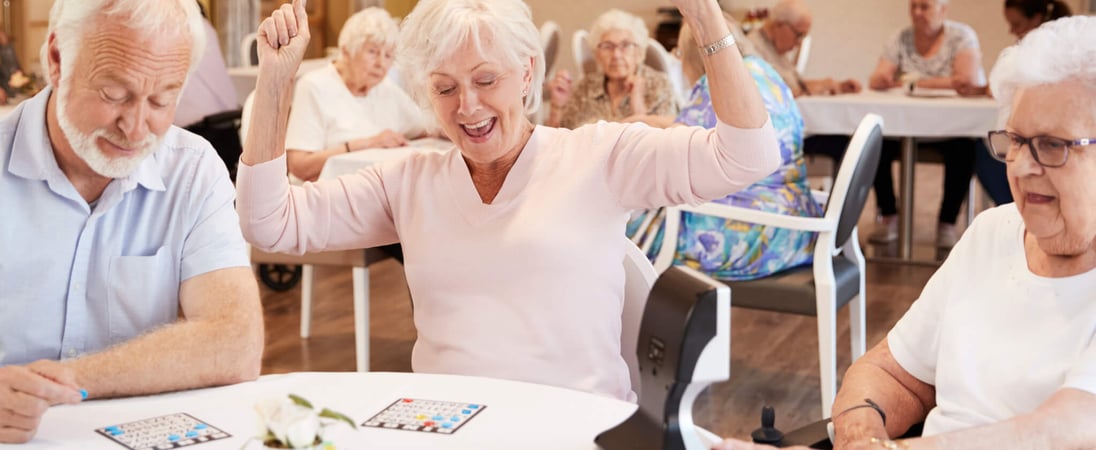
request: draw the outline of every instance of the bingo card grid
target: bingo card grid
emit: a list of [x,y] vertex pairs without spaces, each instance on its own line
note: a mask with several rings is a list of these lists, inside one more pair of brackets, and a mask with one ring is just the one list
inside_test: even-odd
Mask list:
[[96,429],[97,433],[131,450],[146,450],[175,449],[231,437],[229,433],[225,432],[186,413],[175,413]]
[[445,434],[453,434],[481,411],[485,409],[486,405],[469,403],[433,400],[401,398],[384,408],[376,415],[362,423],[362,426],[378,428],[403,430]]

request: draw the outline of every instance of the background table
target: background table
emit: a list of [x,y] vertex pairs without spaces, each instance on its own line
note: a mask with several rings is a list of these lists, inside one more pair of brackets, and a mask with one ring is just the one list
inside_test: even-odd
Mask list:
[[901,260],[910,260],[912,256],[912,236],[914,169],[916,158],[916,138],[985,137],[987,132],[998,128],[998,107],[994,100],[983,97],[974,98],[952,97],[931,98],[910,96],[896,90],[884,92],[866,90],[859,93],[834,96],[804,96],[796,100],[804,120],[804,130],[806,135],[827,134],[851,135],[865,114],[876,113],[884,119],[883,136],[902,138],[902,155],[900,161],[899,247],[898,255]]
[[359,425],[397,399],[410,398],[476,403],[486,405],[485,409],[452,435],[361,427],[356,431],[344,424],[329,426],[327,437],[341,449],[423,449],[482,450],[499,449],[592,450],[597,448],[593,441],[597,434],[627,418],[637,407],[633,404],[597,395],[561,388],[513,381],[450,375],[372,372],[368,373],[341,372],[337,373],[299,373],[263,376],[258,381],[225,387],[125,399],[92,401],[77,405],[52,407],[44,416],[37,437],[30,444],[36,448],[67,448],[121,450],[121,446],[95,433],[94,429],[166,414],[185,412],[231,434],[231,438],[195,445],[194,450],[239,449],[258,430],[254,404],[261,399],[283,397],[289,393],[300,394],[318,407],[327,407],[346,414]]
[[414,139],[408,146],[384,149],[370,149],[335,155],[327,160],[319,176],[320,180],[335,178],[342,175],[353,173],[364,167],[381,162],[403,158],[419,152],[431,151],[442,152],[450,149],[455,146],[447,140],[435,138]]

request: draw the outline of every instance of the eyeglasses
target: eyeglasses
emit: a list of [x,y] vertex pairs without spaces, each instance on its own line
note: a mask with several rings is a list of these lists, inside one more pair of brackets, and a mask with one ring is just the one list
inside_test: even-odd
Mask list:
[[1003,162],[1008,162],[1015,159],[1017,155],[1012,152],[1027,145],[1035,161],[1045,167],[1062,167],[1066,162],[1071,148],[1080,147],[1096,144],[1096,138],[1086,138],[1072,141],[1056,137],[1042,135],[1029,138],[1015,133],[1003,130],[988,132],[990,154],[996,159]]
[[598,51],[608,54],[613,54],[618,48],[625,53],[627,53],[635,49],[638,45],[637,43],[629,41],[624,41],[619,43],[615,43],[610,41],[603,41],[598,43],[596,47]]
[[807,36],[808,32],[806,31],[801,31],[796,28],[791,23],[787,22],[780,22],[785,26],[793,32],[796,41],[801,41]]

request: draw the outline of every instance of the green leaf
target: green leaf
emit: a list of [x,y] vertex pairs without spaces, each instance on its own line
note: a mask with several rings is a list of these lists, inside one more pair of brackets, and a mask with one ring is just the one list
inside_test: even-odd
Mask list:
[[325,407],[319,414],[319,416],[345,422],[349,425],[354,429],[357,430],[357,426],[355,422],[344,414],[331,410]]
[[287,396],[296,404],[310,409],[314,409],[313,405],[307,400],[302,397],[291,393]]

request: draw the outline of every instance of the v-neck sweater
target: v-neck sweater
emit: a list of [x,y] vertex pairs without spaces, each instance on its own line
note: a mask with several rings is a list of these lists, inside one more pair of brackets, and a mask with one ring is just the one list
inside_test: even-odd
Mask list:
[[740,129],[720,123],[714,128],[680,127],[663,130],[642,125],[600,122],[573,130],[537,126],[491,204],[482,203],[460,151],[426,152],[368,167],[337,179],[289,186],[284,156],[252,166],[240,163],[237,183],[239,212],[245,236],[254,246],[269,251],[296,253],[369,247],[402,242],[406,277],[414,303],[414,321],[418,334],[412,356],[413,371],[422,372],[479,375],[566,387],[634,401],[626,365],[620,353],[621,320],[624,286],[625,225],[632,210],[684,203],[696,204],[728,195],[774,172],[781,161],[775,134],[769,121],[759,129]]

